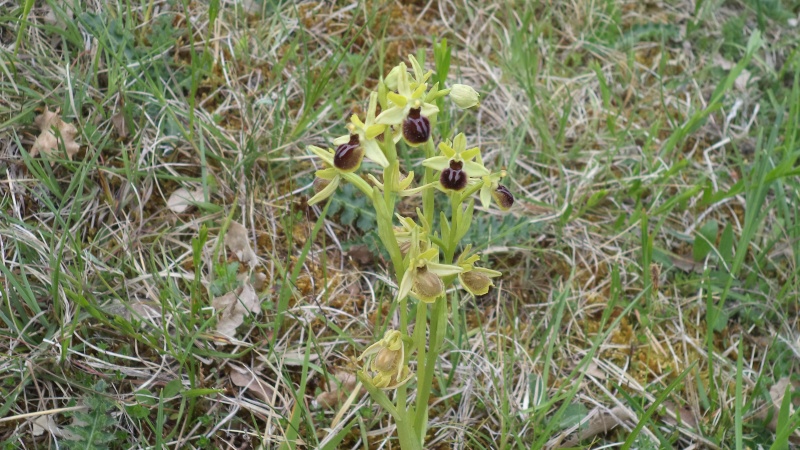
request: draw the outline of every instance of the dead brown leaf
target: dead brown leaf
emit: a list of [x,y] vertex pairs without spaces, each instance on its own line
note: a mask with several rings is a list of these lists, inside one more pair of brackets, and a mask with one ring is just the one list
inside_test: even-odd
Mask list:
[[[329,379],[328,386],[328,390],[319,394],[315,399],[315,403],[320,407],[328,409],[334,408],[338,404],[344,402],[357,386],[358,382],[356,375],[348,372],[341,371],[337,371],[332,378]],[[367,391],[362,387],[360,391],[361,396]]]
[[353,260],[358,266],[367,266],[373,263],[375,258],[373,254],[367,245],[360,244],[352,247],[350,249],[347,253],[347,256]]
[[204,197],[204,193],[202,188],[200,188],[190,191],[183,187],[176,190],[172,193],[167,201],[167,207],[172,211],[178,214],[185,212],[191,206],[195,203],[203,201]]
[[257,263],[257,256],[250,246],[250,242],[246,228],[237,222],[231,222],[226,233],[224,241],[229,250],[234,253],[239,261],[248,265],[251,269],[255,267]]
[[[766,426],[774,432],[777,430],[778,422],[778,414],[788,387],[791,386],[789,390],[789,395],[792,395],[792,392],[800,389],[800,381],[793,381],[788,377],[783,377],[776,382],[770,389],[770,396],[772,400],[772,404],[768,404],[762,409],[752,416],[756,419],[763,421],[771,417],[771,422]],[[795,398],[792,402],[792,414],[796,408],[800,407],[800,398]]]
[[[60,118],[59,111],[51,112],[46,107],[45,111],[34,119],[34,123],[38,126],[41,132],[34,143],[30,151],[31,156],[36,157],[39,153],[49,156],[59,151],[59,137],[63,143],[67,155],[70,160],[79,150],[80,145],[74,141],[77,134],[77,130],[74,125],[65,122]],[[54,128],[58,130],[58,137],[53,130]]]
[[669,254],[669,259],[675,267],[685,272],[703,273],[703,263],[696,262],[689,258],[684,257],[680,255]]
[[254,288],[248,283],[237,290],[213,299],[212,305],[220,314],[216,327],[216,331],[221,334],[231,337],[235,336],[236,328],[243,323],[246,314],[259,314],[260,310],[260,302]]
[[238,387],[242,387],[248,390],[256,397],[266,403],[271,404],[274,396],[274,389],[264,381],[259,378],[249,369],[236,367],[231,368],[230,376],[232,383]]
[[633,419],[625,408],[618,406],[610,410],[597,408],[588,415],[589,418],[587,427],[580,429],[566,442],[556,444],[560,448],[577,446],[580,442],[593,437],[610,431],[620,425]]
[[66,16],[66,17],[56,14],[52,6],[47,2],[43,2],[41,7],[42,13],[42,19],[44,23],[53,26],[63,29],[67,29],[67,20],[72,20],[74,17],[73,8],[64,1],[53,2]]
[[[747,69],[743,69],[734,81],[734,85],[738,90],[744,92],[746,89],[749,82],[758,80],[758,77],[753,77],[751,73]],[[721,68],[725,70],[730,70],[734,68],[736,64],[728,60],[717,54],[714,59],[715,64]]]
[[663,422],[673,426],[683,425],[691,429],[697,429],[698,425],[696,418],[689,407],[685,406],[680,406],[674,402],[668,400],[663,403],[663,405],[667,413],[662,418]]
[[114,129],[116,133],[121,140],[126,140],[129,133],[129,129],[124,113],[120,111],[111,116],[111,121]]
[[63,438],[69,440],[76,440],[80,437],[66,429],[58,426],[54,418],[56,414],[45,414],[37,417],[32,421],[33,430],[32,431],[33,436],[40,436],[46,432],[56,437]]

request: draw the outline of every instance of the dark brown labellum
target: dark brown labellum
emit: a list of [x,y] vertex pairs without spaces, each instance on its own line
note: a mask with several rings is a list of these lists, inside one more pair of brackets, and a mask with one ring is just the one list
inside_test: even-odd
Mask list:
[[403,123],[403,136],[408,143],[412,145],[418,145],[428,141],[430,137],[431,131],[430,121],[425,117],[420,114],[420,108],[412,108]]
[[502,210],[507,210],[511,208],[514,202],[514,198],[508,188],[502,185],[498,185],[498,187],[491,193],[495,201]]
[[445,189],[456,190],[456,191],[464,189],[466,187],[468,179],[467,174],[462,170],[463,164],[460,162],[450,160],[450,168],[446,168],[441,172],[440,179],[440,183]]
[[350,141],[337,147],[334,156],[334,166],[339,169],[346,172],[354,171],[359,167],[364,155],[364,151],[360,144],[358,135],[350,135]]

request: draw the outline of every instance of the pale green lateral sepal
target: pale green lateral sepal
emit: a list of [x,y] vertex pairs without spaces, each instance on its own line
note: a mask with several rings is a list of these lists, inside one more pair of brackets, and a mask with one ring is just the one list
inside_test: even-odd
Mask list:
[[469,176],[474,177],[480,177],[484,176],[489,175],[490,172],[481,164],[471,161],[463,161],[463,168]]
[[308,200],[308,205],[312,206],[326,199],[332,195],[336,190],[339,184],[340,180],[338,177],[336,177],[328,183],[328,185],[318,193]]
[[386,157],[378,144],[375,140],[369,139],[361,145],[364,147],[365,156],[369,159],[383,167],[387,167],[389,163]]
[[395,106],[386,110],[384,110],[376,119],[377,124],[393,125],[397,125],[402,123],[405,118],[406,112],[404,106]]
[[319,157],[330,166],[334,166],[333,155],[331,151],[323,149],[317,146],[309,145],[307,148],[313,153]]

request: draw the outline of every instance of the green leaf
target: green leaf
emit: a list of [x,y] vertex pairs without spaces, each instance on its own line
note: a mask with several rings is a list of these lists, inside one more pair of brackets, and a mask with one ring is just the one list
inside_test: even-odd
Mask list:
[[322,450],[333,450],[339,448],[339,445],[344,439],[348,434],[353,426],[356,422],[356,419],[354,419],[346,425],[328,442],[319,449]]
[[715,305],[711,305],[711,309],[707,312],[707,318],[710,322],[709,324],[714,331],[720,331],[724,330],[726,326],[729,319],[729,313],[726,311],[721,309]]
[[[587,408],[581,403],[571,403],[566,408],[561,418],[559,425],[560,429],[567,429],[579,423],[584,419],[585,419],[589,412]],[[584,423],[582,427],[588,426],[588,423]]]
[[174,396],[178,394],[182,390],[183,384],[181,379],[176,379],[171,381],[166,384],[162,391],[162,398],[169,398]]
[[190,389],[183,392],[182,395],[183,397],[188,398],[200,397],[209,395],[222,393],[225,391],[221,389],[199,388]]
[[721,235],[719,244],[718,249],[721,257],[724,262],[729,265],[733,263],[733,247],[734,235],[732,227],[729,222],[725,227]]
[[693,248],[693,257],[695,261],[702,261],[711,251],[715,243],[718,230],[718,223],[714,220],[710,220],[698,230],[698,234],[695,238]]

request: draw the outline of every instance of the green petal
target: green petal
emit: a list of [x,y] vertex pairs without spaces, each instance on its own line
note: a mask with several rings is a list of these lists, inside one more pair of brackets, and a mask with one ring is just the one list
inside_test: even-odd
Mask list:
[[370,139],[374,139],[385,131],[387,125],[379,124],[373,124],[366,128],[364,133],[364,137],[369,140]]
[[337,146],[344,144],[349,142],[350,138],[350,135],[346,135],[335,138],[332,143]]
[[373,174],[369,174],[368,172],[367,177],[367,178],[375,185],[379,187],[379,189],[383,190],[384,186]]
[[393,125],[397,125],[402,123],[406,116],[406,108],[404,107],[396,106],[384,111],[376,118],[376,122],[380,124]]
[[415,188],[402,190],[399,194],[402,197],[406,197],[415,195],[420,192],[435,186],[439,184],[437,180],[436,182],[432,182]]
[[388,94],[387,92],[387,97],[395,106],[404,107],[405,107],[408,102],[408,99],[404,96],[397,94],[393,92],[389,92]]
[[[422,98],[423,94],[424,94],[427,87],[425,84],[420,84],[411,95],[412,100],[413,99],[418,99]],[[438,108],[437,111],[438,113]]]
[[356,114],[353,114],[351,117],[351,123],[353,123],[358,128],[363,129],[365,125],[364,124]]
[[464,160],[470,160],[474,158],[479,155],[481,151],[479,147],[475,147],[468,150],[464,151],[461,155]]
[[401,191],[407,189],[411,184],[414,180],[414,172],[412,171],[407,174],[405,178],[400,181],[399,181],[398,185]]
[[376,141],[372,139],[369,139],[362,143],[365,152],[365,156],[374,162],[384,167],[388,167],[389,163],[380,147]]
[[443,142],[441,143],[440,143],[438,147],[441,152],[446,156],[448,157],[448,160],[454,157],[456,153],[455,152],[451,146]]
[[446,156],[438,156],[436,157],[428,158],[423,161],[423,166],[439,171],[446,169],[449,165],[450,158]]
[[422,259],[430,261],[437,257],[440,251],[436,248],[430,248],[420,254],[419,253],[418,259],[422,260]]

